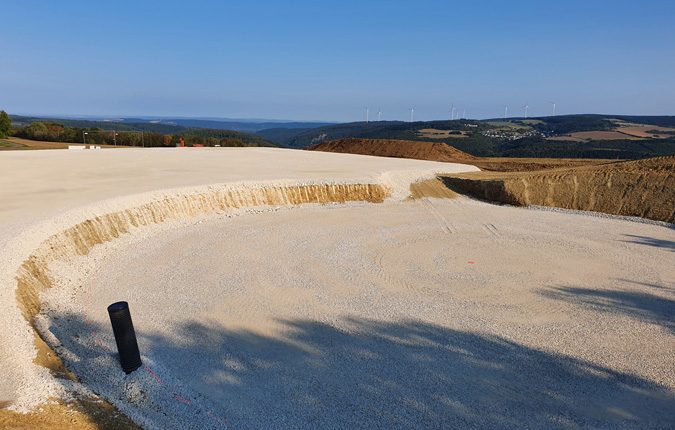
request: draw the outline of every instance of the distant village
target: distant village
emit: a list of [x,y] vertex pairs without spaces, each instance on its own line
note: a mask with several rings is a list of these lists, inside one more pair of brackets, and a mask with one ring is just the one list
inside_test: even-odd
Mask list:
[[550,135],[536,130],[530,130],[525,132],[517,130],[510,131],[504,130],[488,130],[481,133],[485,136],[495,138],[501,138],[509,140],[516,140],[521,139],[527,137],[539,137],[543,138],[550,137]]

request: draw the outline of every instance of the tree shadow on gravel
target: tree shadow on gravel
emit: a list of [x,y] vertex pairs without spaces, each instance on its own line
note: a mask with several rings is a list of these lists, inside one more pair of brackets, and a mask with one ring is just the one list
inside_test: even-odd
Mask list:
[[623,235],[631,239],[623,241],[625,242],[644,245],[661,248],[668,249],[675,253],[675,241],[668,240],[636,235]]
[[[604,290],[575,287],[555,287],[540,293],[549,298],[582,305],[604,312],[614,314],[619,313],[638,320],[659,325],[675,333],[675,300],[652,294],[640,292],[611,289]],[[662,289],[664,287],[646,284],[642,284]]]
[[[213,414],[222,417],[229,428],[577,428],[668,428],[675,419],[675,393],[639,378],[578,360],[533,349],[499,337],[454,330],[417,321],[385,322],[363,319],[344,319],[333,325],[304,320],[282,321],[284,334],[268,336],[246,331],[229,330],[196,322],[175,328],[171,336],[144,333],[142,326],[136,329],[145,362],[164,383],[165,391],[154,393],[144,387],[157,382],[142,368],[128,376],[110,376],[110,381],[95,386],[103,396],[125,402],[129,395],[121,388],[131,380],[136,381],[149,398],[137,402],[131,412],[147,413],[145,427],[173,427],[195,415]],[[78,359],[67,364],[87,384],[87,372],[122,374],[113,352],[73,337],[73,331],[92,329],[70,314],[71,325],[51,328],[72,355]],[[202,409],[189,408],[183,401],[160,407],[161,395],[169,399],[176,396]],[[94,327],[104,338],[111,339],[110,327]],[[189,427],[210,427],[194,420]],[[203,406],[208,398],[211,406]]]

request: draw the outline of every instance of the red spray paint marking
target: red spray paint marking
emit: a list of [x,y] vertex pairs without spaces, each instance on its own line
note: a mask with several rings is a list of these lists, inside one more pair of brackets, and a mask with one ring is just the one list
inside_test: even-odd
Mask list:
[[469,261],[471,262],[467,262],[470,264],[474,264],[476,263]]
[[158,377],[146,366],[143,367],[157,380],[157,381],[161,386],[162,384],[162,383]]
[[173,397],[175,398],[175,399],[180,401],[189,405],[193,405],[191,404],[193,403],[181,397],[176,394],[175,393]]
[[212,414],[211,412],[207,410],[206,412],[208,416],[217,420],[224,424],[225,422],[225,420]]

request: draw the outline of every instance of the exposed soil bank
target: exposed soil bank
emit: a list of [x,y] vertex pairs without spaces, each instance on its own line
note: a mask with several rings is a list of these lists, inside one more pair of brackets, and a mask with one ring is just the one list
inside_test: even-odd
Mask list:
[[95,398],[84,399],[76,399],[67,402],[61,401],[42,405],[34,411],[25,414],[5,409],[0,409],[0,428],[7,429],[34,429],[67,430],[73,429],[84,430],[96,430],[100,429],[111,430],[141,429],[138,426],[107,403]]
[[406,158],[445,162],[469,162],[478,158],[454,148],[442,142],[428,142],[408,141],[377,139],[357,139],[356,138],[326,142],[304,148],[304,150],[313,151],[334,152],[400,158]]
[[442,142],[431,142],[373,139],[362,139],[352,138],[326,142],[304,148],[305,150],[341,153],[348,153],[383,157],[404,158],[444,162],[467,163],[478,167],[482,170],[503,172],[520,171],[533,171],[589,165],[605,164],[616,160],[584,159],[518,158],[492,158],[476,157],[459,150]]
[[248,189],[238,189],[170,198],[154,201],[138,207],[108,214],[85,221],[51,237],[23,263],[17,274],[18,286],[16,295],[21,310],[25,318],[30,322],[40,310],[39,292],[51,286],[48,269],[48,265],[57,260],[65,260],[76,255],[86,255],[93,246],[112,240],[136,227],[161,223],[169,219],[176,219],[221,211],[226,209],[270,205],[294,205],[306,203],[319,203],[357,201],[381,203],[391,191],[387,186],[376,184],[332,184],[282,187],[267,187]]
[[674,223],[675,219],[675,157],[671,156],[636,161],[622,162],[600,166],[588,166],[548,172],[518,173],[490,173],[480,172],[442,177],[443,182],[454,191],[490,201],[520,206],[535,205],[587,211],[593,211],[624,216],[633,216]]

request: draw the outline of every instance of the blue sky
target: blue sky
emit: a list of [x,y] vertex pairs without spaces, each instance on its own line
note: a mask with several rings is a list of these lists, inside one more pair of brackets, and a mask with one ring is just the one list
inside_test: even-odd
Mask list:
[[364,121],[366,105],[374,119],[379,108],[385,120],[410,120],[409,108],[415,107],[415,120],[449,119],[451,104],[471,118],[499,117],[509,105],[509,115],[523,115],[526,101],[532,116],[552,114],[551,100],[556,102],[556,113],[675,114],[675,2],[669,1],[398,1],[190,1],[5,1],[0,36],[3,62],[0,68],[0,108],[12,114],[261,118],[299,120]]

